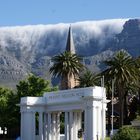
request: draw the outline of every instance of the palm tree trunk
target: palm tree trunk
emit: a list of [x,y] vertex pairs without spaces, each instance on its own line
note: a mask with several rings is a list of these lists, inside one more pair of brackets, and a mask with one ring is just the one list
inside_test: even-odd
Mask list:
[[122,127],[124,123],[123,121],[124,119],[124,100],[121,95],[120,100],[120,122],[119,123],[120,127]]
[[127,125],[129,124],[128,115],[128,108],[127,97],[127,93],[125,93],[124,98],[124,124]]
[[138,108],[138,113],[140,116],[140,87],[139,89],[139,95]]
[[108,103],[107,106],[108,110],[106,111],[108,111],[107,115],[108,121],[107,130],[108,136],[110,136],[111,126],[111,103]]

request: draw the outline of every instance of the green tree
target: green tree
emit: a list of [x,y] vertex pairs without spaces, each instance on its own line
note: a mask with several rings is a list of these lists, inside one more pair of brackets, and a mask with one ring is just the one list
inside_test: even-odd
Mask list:
[[100,77],[99,75],[96,75],[91,72],[92,71],[87,70],[82,74],[80,75],[78,79],[79,83],[79,87],[88,87],[95,86],[99,85]]
[[[0,128],[1,126],[4,131],[6,127],[7,128],[8,136],[10,131],[11,131],[12,128],[13,130],[16,129],[17,131],[18,134],[19,132],[19,126],[18,128],[19,120],[19,107],[16,106],[16,101],[17,103],[16,96],[13,91],[7,88],[0,87]],[[14,133],[13,135],[15,135]]]
[[140,134],[138,130],[132,127],[124,126],[125,127],[121,127],[115,135],[113,136],[112,140],[140,140]]
[[[112,82],[113,82],[110,76],[105,75],[104,81],[106,90],[107,99],[112,100]],[[107,112],[106,116],[107,114],[107,118],[108,124],[107,122],[107,127],[108,137],[110,135],[111,125],[111,117],[112,111],[111,113],[112,109],[112,102],[109,102],[107,105],[108,110],[107,108]]]
[[52,60],[53,64],[54,63],[52,67],[50,69],[50,73],[52,73],[54,77],[61,77],[61,85],[63,82],[67,85],[64,86],[64,90],[65,89],[71,88],[69,86],[69,81],[72,76],[74,76],[74,78],[78,77],[79,76],[79,72],[82,70],[83,66],[81,62],[80,63],[81,59],[81,58],[75,54],[74,54],[70,52],[65,51],[65,52],[53,57]]
[[9,120],[8,117],[9,117],[8,112],[8,101],[9,95],[13,92],[11,90],[1,87],[0,88],[0,127],[4,128],[5,127],[7,126]]
[[27,78],[27,79],[20,81],[18,85],[17,86],[17,94],[19,97],[20,98],[24,96],[42,96],[44,92],[48,92],[57,90],[57,87],[50,87],[49,83],[50,82],[34,75],[29,75]]
[[137,73],[137,87],[135,88],[138,88],[138,100],[139,98],[138,105],[138,113],[140,116],[140,57],[138,57],[137,59],[136,57],[135,63],[136,61],[135,65],[136,63]]
[[123,125],[124,113],[123,114],[124,110],[124,103],[125,89],[127,84],[131,82],[136,82],[134,81],[138,78],[136,78],[136,70],[134,61],[130,55],[125,51],[123,50],[119,50],[121,51],[117,52],[113,58],[113,59],[110,60],[105,62],[108,67],[109,68],[105,71],[104,72],[105,75],[109,76],[113,79],[115,80],[115,84],[117,89],[119,100],[119,104],[120,120],[120,126],[122,126]]
[[[41,78],[34,75],[29,75],[27,78],[27,79],[20,81],[18,85],[17,86],[17,91],[15,94],[12,90],[5,88],[0,87],[0,127],[5,128],[5,126],[8,130],[8,135],[6,135],[8,138],[9,133],[11,137],[16,138],[14,137],[19,136],[20,132],[20,107],[16,105],[20,103],[20,99],[21,97],[30,96],[41,96],[44,92],[48,92],[57,90],[59,88],[55,87],[50,87],[49,82]],[[16,129],[16,133],[10,132],[14,130],[15,131]],[[12,136],[11,135],[12,133]]]

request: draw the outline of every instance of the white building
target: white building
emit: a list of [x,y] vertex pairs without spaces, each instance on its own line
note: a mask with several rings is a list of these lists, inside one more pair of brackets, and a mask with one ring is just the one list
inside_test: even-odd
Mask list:
[[105,138],[106,130],[106,121],[105,119],[106,105],[108,101],[106,99],[105,89],[102,87],[90,87],[88,88],[81,88],[66,90],[52,92],[48,93],[44,93],[43,97],[25,97],[21,98],[20,106],[21,116],[21,140],[36,140],[36,132],[35,115],[37,111],[39,114],[39,140],[60,140],[60,115],[63,111],[65,115],[64,119],[65,121],[65,140],[79,140],[77,136],[78,135],[78,131],[81,127],[82,119],[82,111],[84,114],[84,134],[85,140],[98,140],[103,139]]

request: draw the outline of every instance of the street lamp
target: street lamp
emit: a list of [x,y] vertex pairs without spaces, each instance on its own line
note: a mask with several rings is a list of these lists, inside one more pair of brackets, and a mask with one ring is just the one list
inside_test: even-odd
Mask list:
[[114,124],[113,126],[114,122],[113,118],[114,116],[114,106],[113,102],[114,96],[114,82],[115,82],[113,78],[112,83],[112,124],[111,137],[112,139],[113,134],[113,130]]

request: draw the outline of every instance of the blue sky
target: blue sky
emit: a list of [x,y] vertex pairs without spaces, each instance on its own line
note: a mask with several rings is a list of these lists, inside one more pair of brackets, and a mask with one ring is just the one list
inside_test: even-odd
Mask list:
[[92,20],[96,20],[120,18],[131,18],[140,17],[140,0],[0,0],[0,26],[11,26],[22,25],[43,24],[47,24],[66,23],[70,23],[79,21]]

